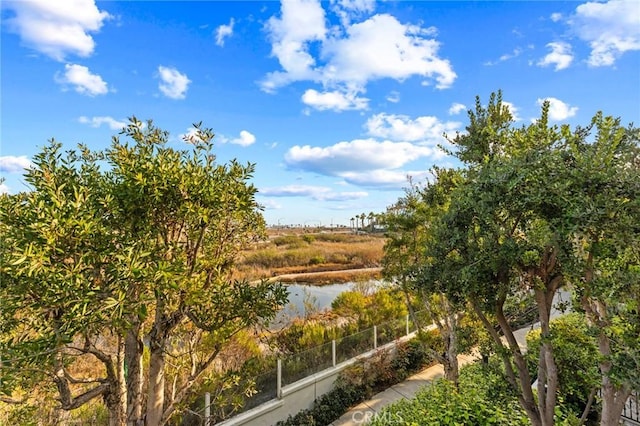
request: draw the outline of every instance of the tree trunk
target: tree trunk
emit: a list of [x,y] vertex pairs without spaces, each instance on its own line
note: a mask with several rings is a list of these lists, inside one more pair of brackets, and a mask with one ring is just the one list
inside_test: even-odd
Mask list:
[[[519,399],[521,405],[527,414],[533,426],[543,426],[542,419],[531,388],[531,378],[523,355],[513,333],[513,331],[509,325],[503,311],[504,301],[504,296],[496,308],[496,318],[506,340],[511,353],[511,357],[502,357],[506,368],[512,359],[516,368],[518,384],[516,389]],[[502,345],[501,341],[497,344]]]
[[151,354],[149,361],[149,374],[147,396],[147,407],[146,426],[160,426],[162,419],[162,414],[164,407],[164,397],[165,379],[164,374],[165,356],[164,352],[166,341],[164,337],[164,331],[163,323],[166,323],[164,315],[156,315],[156,319],[153,332],[151,334],[149,343]]
[[[607,315],[607,309],[606,304],[596,299],[589,298],[589,294],[583,294],[581,298],[581,305],[585,312],[590,325],[597,327],[600,331],[598,335],[598,349],[601,356],[599,367],[602,377],[601,387],[602,409],[600,419],[601,426],[614,426],[619,424],[623,408],[631,392],[630,386],[626,385],[617,386],[612,383],[609,376],[612,368],[612,364],[610,360],[611,354],[611,344],[610,339],[605,333],[606,327],[610,325]],[[586,289],[592,282],[595,274],[593,266],[593,252],[589,252],[587,257],[586,266],[584,274]]]
[[150,358],[148,380],[148,386],[146,408],[146,426],[159,426],[163,424],[163,416],[165,401],[165,377],[164,373],[166,357],[165,351],[167,344],[167,337],[174,328],[181,322],[184,317],[184,311],[180,308],[170,314],[164,312],[165,304],[159,297],[156,301],[156,310],[154,324],[149,337]]
[[164,407],[165,393],[165,381],[164,370],[165,364],[164,343],[164,339],[157,340],[153,338],[150,344],[151,348],[149,368],[148,387],[146,410],[146,426],[160,426]]
[[127,389],[127,426],[141,426],[144,422],[142,412],[143,397],[142,393],[143,389],[143,383],[142,379],[143,371],[142,356],[144,348],[143,343],[140,337],[140,322],[136,320],[131,329],[127,334],[125,342],[125,361],[127,369],[126,381]]
[[631,393],[631,388],[626,385],[615,385],[611,380],[609,376],[612,366],[609,360],[611,353],[609,337],[608,338],[602,331],[598,337],[599,350],[603,360],[600,363],[600,370],[602,374],[601,396],[602,398],[601,426],[614,426],[619,424],[624,406]]
[[445,357],[447,361],[445,367],[445,378],[451,381],[457,389],[459,379],[458,348],[456,332],[458,324],[458,319],[456,313],[452,311],[451,306],[445,298],[443,301],[443,305],[446,309],[446,314],[445,318],[446,326],[446,335],[442,336],[445,341]]
[[115,380],[111,381],[108,392],[105,396],[105,402],[109,410],[109,426],[124,426],[126,423],[126,403],[127,397],[124,364],[124,358],[125,346],[122,338],[118,337],[118,349],[115,361],[114,370]]
[[621,417],[624,406],[631,393],[631,389],[625,386],[615,387],[610,382],[608,387],[603,384],[602,391],[602,409],[600,426],[616,426],[620,424]]
[[556,292],[552,287],[550,290],[550,284],[545,283],[546,291],[540,288],[534,288],[535,296],[538,308],[541,331],[541,346],[539,351],[538,372],[538,407],[543,426],[550,426],[554,424],[554,416],[557,397],[558,377],[558,372],[553,353],[553,348],[549,340],[551,335],[550,328],[550,314],[553,301]]
[[[459,366],[457,356],[457,351],[455,343],[452,345],[448,345],[445,358],[446,360],[444,367],[445,378],[453,383],[458,388],[459,370]],[[451,334],[455,334],[453,331]],[[455,335],[453,339],[455,340]]]

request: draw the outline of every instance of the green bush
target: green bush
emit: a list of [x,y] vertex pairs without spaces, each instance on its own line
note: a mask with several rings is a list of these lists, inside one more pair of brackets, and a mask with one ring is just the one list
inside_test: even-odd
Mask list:
[[316,237],[315,239],[314,235],[308,234],[306,234],[302,236],[302,238],[306,243],[310,244],[315,241]]
[[[571,313],[553,320],[550,325],[551,333],[551,343],[554,353],[554,358],[558,367],[559,393],[561,399],[566,408],[577,413],[582,413],[591,390],[599,387],[598,360],[597,342],[590,334],[584,315],[579,313]],[[533,376],[537,375],[538,358],[540,342],[540,329],[529,332],[527,336],[527,360],[529,368]],[[593,417],[597,415],[594,408]]]
[[489,375],[480,365],[461,368],[460,384],[458,389],[449,381],[442,379],[435,380],[432,384],[420,391],[413,400],[402,400],[384,409],[372,419],[371,426],[378,426],[390,424],[425,425],[463,425],[467,426],[480,425],[528,425],[529,422],[523,410],[518,406],[517,401],[508,392],[495,395],[496,389],[504,389],[499,385],[502,380],[499,376]]
[[334,389],[316,400],[312,408],[304,410],[282,422],[276,424],[280,426],[296,426],[327,425],[337,419],[351,407],[369,398],[374,394],[405,379],[409,375],[432,363],[431,359],[427,356],[419,342],[414,340],[399,345],[395,353],[380,352],[370,359],[359,362],[345,370],[336,381]]
[[275,245],[279,247],[282,246],[300,246],[302,242],[302,240],[299,236],[295,235],[283,235],[285,236],[280,236],[275,238],[272,240]]

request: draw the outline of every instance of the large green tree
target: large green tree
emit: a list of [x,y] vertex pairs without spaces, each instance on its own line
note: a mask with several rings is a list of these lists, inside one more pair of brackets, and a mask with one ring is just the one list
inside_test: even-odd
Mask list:
[[[462,177],[458,171],[444,169],[433,169],[434,181],[421,186],[411,183],[404,196],[388,209],[384,217],[387,241],[384,248],[383,265],[383,276],[396,284],[405,292],[407,304],[414,321],[420,330],[425,331],[427,326],[433,324],[437,327],[444,351],[426,348],[436,360],[443,365],[445,377],[457,386],[459,369],[457,357],[462,348],[458,340],[463,314],[464,301],[451,299],[443,291],[442,283],[455,277],[450,274],[450,270],[443,259],[437,257],[436,251],[439,244],[435,239],[434,227],[437,226],[437,219],[448,209],[450,192],[459,184]],[[415,315],[414,305],[426,312],[427,323]]]
[[[477,98],[475,110],[469,112],[470,122],[465,132],[452,139],[454,153],[464,164],[463,181],[451,194],[451,203],[434,227],[437,257],[458,275],[445,283],[447,297],[467,299],[492,337],[504,362],[507,379],[518,395],[519,401],[534,425],[553,425],[559,378],[550,336],[549,321],[554,297],[560,288],[568,283],[580,291],[583,309],[594,312],[592,322],[600,328],[603,339],[600,352],[606,361],[602,367],[604,396],[613,377],[614,365],[627,369],[635,358],[633,333],[637,331],[637,224],[640,220],[637,210],[637,131],[621,128],[616,120],[597,115],[591,127],[571,129],[567,126],[551,126],[548,121],[548,104],[543,105],[541,117],[529,125],[514,129],[511,115],[499,94],[492,95],[486,107]],[[537,395],[531,389],[532,378],[505,313],[505,303],[510,296],[522,292],[534,294],[542,336],[538,354]],[[617,406],[612,411],[603,396],[603,425],[617,417],[627,390],[620,381],[613,389]],[[616,311],[616,320],[606,319],[612,310]],[[617,345],[616,351],[607,349],[614,340]],[[619,339],[604,338],[613,332]],[[598,254],[598,268],[592,269]],[[594,128],[595,141],[589,139]]]
[[449,208],[442,216],[437,235],[439,257],[459,276],[444,283],[448,297],[466,299],[480,318],[503,358],[507,379],[514,389],[522,406],[534,425],[552,425],[556,400],[557,374],[550,344],[543,345],[540,350],[539,387],[537,400],[531,388],[532,381],[524,357],[505,314],[505,304],[508,298],[521,292],[532,292],[535,296],[543,337],[549,333],[548,325],[553,297],[563,281],[557,258],[561,248],[547,218],[536,211],[535,205],[541,197],[539,181],[544,181],[547,171],[538,167],[553,159],[547,157],[551,147],[559,141],[559,131],[547,125],[546,110],[537,122],[525,128],[513,130],[511,113],[498,94],[493,96],[485,108],[477,98],[475,111],[469,111],[470,123],[465,134],[460,134],[450,142],[456,147],[455,155],[465,163],[464,182],[452,192]]
[[[601,425],[616,424],[632,389],[640,390],[640,129],[621,127],[620,120],[597,113],[588,127],[569,140],[567,155],[571,165],[565,178],[568,182],[568,195],[563,213],[565,222],[572,234],[572,248],[567,271],[576,290],[577,305],[584,311],[598,342],[602,406]],[[593,132],[595,137],[587,138]]]
[[[186,141],[193,147],[182,151],[169,147],[169,135],[149,122],[143,123],[134,118],[123,132],[126,142],[115,137],[109,149],[94,153],[83,147],[62,154],[60,144],[52,142],[36,156],[26,178],[32,190],[16,195],[2,195],[0,212],[2,235],[0,296],[3,300],[0,341],[2,354],[2,391],[7,395],[17,386],[30,386],[23,373],[55,382],[62,408],[68,411],[100,396],[109,408],[111,424],[165,424],[188,398],[195,385],[212,369],[217,356],[228,340],[238,332],[272,317],[286,300],[286,292],[280,284],[231,281],[229,277],[237,253],[262,234],[264,223],[250,181],[255,165],[238,163],[218,164],[213,153],[213,132],[196,125],[197,133]],[[102,365],[96,377],[78,376],[75,360],[91,357]],[[175,374],[175,365],[183,365],[187,368]],[[168,356],[174,368],[167,368]]]

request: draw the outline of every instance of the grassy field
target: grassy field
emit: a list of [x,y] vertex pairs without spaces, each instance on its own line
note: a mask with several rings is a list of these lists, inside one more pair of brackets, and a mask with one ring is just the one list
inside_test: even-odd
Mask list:
[[[237,266],[235,278],[244,278],[254,280],[292,274],[313,274],[304,276],[304,282],[312,282],[318,284],[365,280],[378,277],[380,272],[376,268],[380,266],[385,238],[380,234],[357,234],[350,232],[334,232],[323,230],[304,228],[306,229],[269,229],[267,240],[258,244],[254,248],[243,253]],[[283,281],[295,281],[292,277],[283,277]],[[322,274],[330,271],[330,274]]]

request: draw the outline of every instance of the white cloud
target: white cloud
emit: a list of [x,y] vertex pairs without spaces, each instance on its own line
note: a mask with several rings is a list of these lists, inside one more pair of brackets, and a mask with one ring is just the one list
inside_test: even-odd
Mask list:
[[588,64],[592,66],[611,66],[624,52],[640,50],[640,3],[636,0],[611,0],[605,3],[593,2],[588,2],[578,6],[575,15],[569,19],[569,23],[580,38],[590,44],[591,50]]
[[262,198],[258,201],[261,206],[268,210],[278,210],[282,208],[282,205],[275,201],[276,200],[268,199],[262,199]]
[[425,143],[432,146],[445,141],[442,134],[455,132],[459,128],[461,124],[457,122],[441,122],[438,118],[431,116],[421,116],[413,120],[407,116],[403,115],[399,115],[380,113],[369,118],[365,125],[368,134],[372,136],[397,141],[408,141]]
[[399,189],[409,187],[409,177],[415,181],[423,181],[429,177],[429,171],[413,171],[391,170],[379,170],[360,172],[346,172],[341,175],[348,183],[365,187],[373,187],[379,189]]
[[453,103],[449,109],[448,111],[449,115],[456,115],[461,113],[462,112],[467,110],[467,108],[464,104],[458,103]]
[[10,193],[10,189],[4,182],[0,182],[0,194],[8,194]]
[[307,197],[321,201],[344,201],[360,199],[368,196],[368,193],[363,191],[343,192],[336,192],[327,187],[306,185],[286,185],[288,186],[276,187],[259,188],[259,194],[264,196],[279,197]]
[[314,0],[296,0],[282,2],[281,9],[281,18],[271,17],[266,24],[266,29],[269,33],[269,37],[272,44],[272,56],[276,57],[284,71],[277,71],[268,74],[261,85],[263,90],[270,92],[293,81],[302,80],[314,80],[317,74],[312,68],[315,64],[315,60],[308,51],[310,42],[324,40],[326,34],[325,19],[325,14],[320,4]]
[[368,81],[385,78],[403,80],[412,76],[421,76],[430,80],[435,79],[437,88],[446,88],[451,86],[456,77],[449,61],[438,57],[439,43],[430,36],[435,36],[435,28],[423,28],[416,25],[402,24],[393,16],[386,14],[378,14],[360,23],[353,24],[346,29],[346,38],[328,38],[322,47],[322,55],[330,59],[322,70],[324,82],[330,84],[338,83],[353,87],[364,87]]
[[95,116],[90,118],[85,116],[78,117],[79,122],[83,124],[87,124],[92,127],[97,128],[104,124],[105,124],[112,130],[120,130],[128,125],[125,121],[117,120],[109,116]]
[[557,22],[561,20],[562,19],[562,15],[563,14],[555,12],[557,13],[553,13],[550,15],[550,19],[554,22]]
[[229,37],[233,34],[234,20],[232,17],[228,25],[220,25],[216,30],[216,45],[220,46],[224,46],[225,39]]
[[245,130],[241,130],[239,136],[240,137],[230,140],[230,143],[239,145],[245,147],[251,145],[256,142],[256,137],[251,133]]
[[222,143],[229,143],[239,145],[245,147],[252,145],[256,142],[256,138],[253,134],[245,130],[241,130],[238,137],[234,138],[230,138],[224,135],[219,135],[218,140]]
[[25,169],[31,167],[31,162],[27,156],[0,156],[0,172],[9,173],[20,173]]
[[369,1],[334,1],[332,5],[334,11],[339,9],[347,15],[341,15],[342,24],[327,30],[325,12],[318,0],[291,0],[282,2],[281,17],[271,17],[265,26],[272,44],[272,55],[278,59],[282,70],[268,73],[260,83],[262,90],[272,93],[279,88],[296,81],[307,81],[322,84],[325,93],[340,93],[345,97],[355,98],[366,91],[366,85],[371,81],[388,78],[401,81],[414,76],[421,76],[428,83],[433,81],[438,89],[449,88],[457,77],[449,61],[438,56],[440,44],[435,39],[436,29],[401,23],[393,16],[386,14],[377,14],[359,22],[351,23],[351,19],[373,11],[373,3]]
[[107,84],[100,75],[92,74],[87,67],[75,64],[66,64],[64,74],[57,73],[54,78],[57,83],[64,85],[72,85],[75,91],[81,94],[91,96],[103,95],[109,92]]
[[197,137],[198,130],[194,127],[189,127],[185,133],[179,134],[179,139],[185,142],[189,143],[192,141],[197,141],[201,139]]
[[326,194],[321,194],[318,200],[323,201],[347,201],[361,199],[367,197],[368,193],[364,191],[352,191],[350,192],[333,192]]
[[497,65],[498,63],[506,61],[517,57],[520,56],[523,51],[521,47],[517,47],[510,53],[504,54],[500,56],[498,60],[494,61],[488,61],[484,63],[484,65],[489,66]]
[[386,100],[393,103],[398,103],[400,100],[400,96],[399,92],[395,91],[392,91],[387,95]]
[[172,99],[184,99],[190,83],[191,83],[186,74],[180,73],[177,69],[163,66],[159,66],[158,71],[160,80],[159,87],[160,91],[166,96]]
[[355,92],[349,93],[343,93],[339,91],[327,91],[321,93],[313,89],[309,89],[302,95],[302,102],[318,110],[332,110],[336,111],[351,110],[358,110],[367,109],[369,99],[357,96]]
[[90,56],[94,51],[95,43],[90,33],[99,31],[105,21],[111,17],[106,11],[100,11],[93,0],[66,0],[62,1],[42,0],[16,1],[5,1],[3,6],[12,10],[16,14],[5,20],[8,29],[18,34],[25,45],[58,61],[63,61],[68,54],[72,54],[84,57]]
[[355,18],[357,18],[366,13],[372,13],[375,9],[375,0],[331,0],[330,3],[334,12],[338,15],[343,26],[347,25]]
[[521,121],[522,119],[519,115],[519,108],[517,107],[513,104],[511,102],[503,101],[502,104],[508,108],[512,116],[512,119],[517,122],[517,121]]
[[549,119],[556,121],[561,121],[574,116],[578,112],[578,107],[571,106],[556,98],[552,97],[548,97],[543,99],[539,98],[536,103],[541,107],[545,101],[549,101]]
[[291,147],[285,155],[285,162],[291,169],[301,169],[326,175],[343,177],[345,172],[359,172],[382,169],[397,169],[407,163],[423,157],[434,156],[435,150],[431,147],[415,145],[408,142],[397,142],[385,141],[381,142],[371,139],[359,139],[347,142],[340,142],[329,147],[295,146]]
[[571,45],[565,42],[552,42],[545,45],[552,50],[536,64],[539,66],[545,67],[551,65],[555,65],[555,72],[569,67],[574,57],[572,53]]

